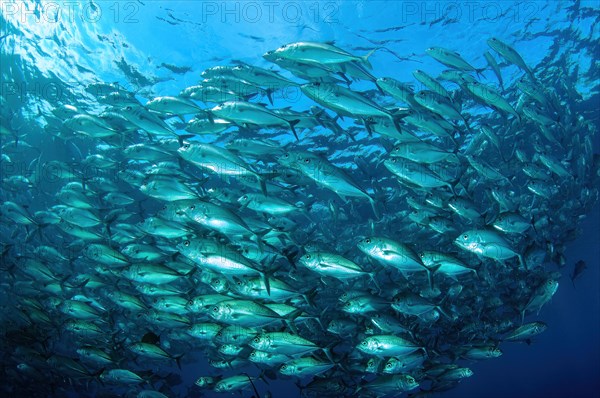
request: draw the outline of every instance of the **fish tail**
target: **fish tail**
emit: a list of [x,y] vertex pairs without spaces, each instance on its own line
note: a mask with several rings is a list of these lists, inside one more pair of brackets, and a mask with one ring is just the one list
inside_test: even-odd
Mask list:
[[369,57],[376,51],[382,47],[377,47],[367,53],[366,55],[362,56],[359,57],[361,61],[368,69],[372,69],[373,68],[369,60]]
[[185,354],[180,354],[182,355],[174,356],[173,358],[175,361],[180,371],[181,370],[182,370],[180,361],[181,359]]
[[269,275],[265,272],[261,272],[260,274],[263,280],[264,285],[265,283],[265,288],[267,292],[268,295],[270,296],[271,291],[270,286]]
[[324,353],[328,359],[331,363],[335,363],[337,362],[333,359],[332,352],[332,348],[338,344],[338,342],[332,342],[325,347],[321,349]]
[[265,94],[266,94],[269,101],[272,106],[273,104],[273,99],[272,94],[274,90],[272,89],[274,88],[270,88],[265,90]]
[[371,280],[376,287],[379,293],[383,292],[380,286],[375,277],[376,276],[376,272],[370,272],[368,274]]
[[374,122],[369,118],[364,118],[363,120],[363,124],[365,127],[370,138],[372,136],[373,131],[372,133],[371,124]]
[[196,136],[193,134],[180,134],[182,135],[177,135],[177,139],[180,147],[184,145],[183,144],[184,140],[187,140]]
[[482,75],[482,71],[483,72],[488,68],[484,67],[482,68],[477,68],[474,70],[477,76],[480,78],[485,77]]
[[386,94],[379,84],[377,84],[376,80],[374,83],[378,90],[382,95],[385,95]]
[[519,260],[520,265],[524,267],[525,270],[529,269],[528,268],[526,262],[524,260],[522,255],[521,254],[517,254],[517,256]]
[[369,200],[370,203],[374,214],[376,218],[376,219],[380,219],[380,215],[378,210],[376,204],[375,200],[370,196],[368,196]]
[[303,294],[302,295],[303,298],[309,307],[315,307],[315,303],[314,303],[313,299],[316,295],[318,289],[316,288],[318,287],[315,287]]
[[267,196],[267,193],[266,182],[264,178],[257,174],[256,175],[257,181],[260,185],[261,191],[263,195]]
[[296,131],[295,126],[301,121],[298,119],[296,119],[288,122],[293,134],[297,141],[299,141],[299,138]]

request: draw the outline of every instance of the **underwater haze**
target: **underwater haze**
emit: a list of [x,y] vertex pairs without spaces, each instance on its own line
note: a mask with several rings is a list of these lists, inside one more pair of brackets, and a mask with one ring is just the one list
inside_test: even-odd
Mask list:
[[370,397],[527,398],[600,397],[600,89],[600,3],[592,1],[0,1],[0,273],[1,394],[13,397]]

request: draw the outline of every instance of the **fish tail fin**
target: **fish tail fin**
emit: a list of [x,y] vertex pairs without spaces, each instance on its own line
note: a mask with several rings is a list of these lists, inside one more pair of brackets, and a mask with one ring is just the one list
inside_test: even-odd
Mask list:
[[264,251],[264,244],[262,240],[265,235],[271,231],[267,229],[267,230],[262,231],[258,232],[253,231],[253,236],[256,240],[257,245],[260,252],[263,253]]
[[308,306],[313,307],[315,307],[315,303],[314,303],[313,299],[316,295],[318,289],[316,288],[318,287],[315,287],[313,288],[307,292],[302,294],[303,299],[304,299]]
[[485,68],[476,68],[475,71],[476,75],[480,78],[485,77],[482,75],[482,71],[483,73],[487,68],[483,67]]
[[369,119],[371,118],[366,118],[364,119],[363,120],[363,125],[364,125],[369,137],[372,137],[372,133],[371,124],[373,124],[373,121]]
[[522,255],[521,254],[517,254],[517,256],[519,260],[520,265],[526,270],[528,269],[526,262],[524,260]]
[[272,106],[273,104],[273,99],[272,94],[274,90],[272,89],[274,88],[270,88],[265,90],[265,94],[266,94],[269,101]]
[[205,112],[208,119],[211,124],[214,124],[215,122],[213,113],[209,110],[206,110]]
[[378,85],[376,80],[374,83],[378,90],[382,95],[386,95],[385,91],[383,90],[379,84]]
[[377,289],[380,294],[382,291],[381,287],[377,281],[375,277],[376,276],[376,272],[369,272],[368,274],[371,280]]
[[380,219],[380,215],[378,210],[376,201],[370,196],[368,196],[373,212],[376,218],[376,219]]
[[180,147],[183,146],[184,139],[185,140],[195,137],[197,135],[191,134],[180,134],[182,135],[177,135],[177,139]]
[[265,283],[265,288],[267,292],[267,293],[270,297],[271,290],[270,288],[269,273],[267,272],[261,272],[260,274],[263,280],[264,285]]
[[180,361],[181,359],[185,354],[180,354],[182,355],[174,356],[173,358],[175,361],[180,371],[181,370],[182,370]]
[[321,349],[326,356],[328,360],[332,363],[336,363],[337,362],[333,359],[332,352],[332,348],[338,344],[338,342],[332,342],[325,347]]
[[362,56],[359,57],[361,61],[361,63],[365,65],[368,69],[373,69],[373,68],[369,60],[369,58],[373,53],[381,48],[382,47],[376,47],[367,53],[366,55]]
[[401,126],[399,122],[401,118],[405,116],[401,115],[391,115],[390,113],[390,119],[398,132],[398,133],[402,134],[402,130]]
[[257,180],[257,181],[260,185],[261,191],[263,195],[267,196],[267,192],[266,183],[265,179],[261,176],[257,174],[256,176]]
[[[248,379],[256,395],[256,397],[258,397],[260,396],[257,389],[256,388],[251,377],[246,373],[243,374],[248,378]],[[267,384],[269,384],[264,377],[265,370],[264,372],[264,369],[258,377],[260,379],[266,383]]]
[[299,141],[299,138],[296,131],[295,126],[300,122],[299,118],[288,122],[293,134],[297,141]]
[[424,266],[425,271],[427,272],[427,276],[429,284],[430,289],[433,289],[434,287],[434,275],[441,266],[441,264],[439,264],[434,267],[431,268]]

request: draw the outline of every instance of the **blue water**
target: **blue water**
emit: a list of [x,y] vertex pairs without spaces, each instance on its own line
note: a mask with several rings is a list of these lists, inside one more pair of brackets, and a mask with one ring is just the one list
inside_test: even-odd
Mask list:
[[[78,102],[93,104],[85,88],[93,82],[114,82],[137,95],[142,102],[157,96],[178,94],[182,89],[198,83],[202,71],[210,67],[238,61],[267,68],[272,67],[261,55],[284,44],[297,41],[333,42],[337,46],[358,55],[376,47],[385,47],[370,58],[375,76],[391,76],[401,81],[414,81],[412,70],[421,69],[435,76],[446,68],[425,54],[426,47],[441,46],[455,50],[477,68],[487,65],[482,54],[489,49],[485,41],[493,35],[512,45],[533,69],[564,58],[564,83],[580,94],[582,99],[576,110],[600,130],[599,62],[600,6],[598,1],[449,2],[395,1],[308,1],[238,2],[204,1],[2,2],[1,6],[0,50],[2,57],[2,123],[21,131],[32,145],[53,145],[53,152],[64,153],[65,159],[75,156],[71,148],[49,140],[40,132],[45,124],[43,115],[59,104]],[[475,375],[441,396],[461,398],[472,397],[584,398],[600,396],[600,211],[597,204],[581,225],[579,238],[567,243],[566,262],[558,291],[537,317],[527,319],[545,321],[550,327],[529,345],[522,343],[502,344],[504,353],[500,358],[470,364]],[[257,383],[261,396],[268,390],[275,398],[299,396],[293,381],[280,379],[267,386]],[[275,94],[274,101],[301,110],[312,103],[296,91]],[[204,361],[198,365],[183,362],[182,378],[189,387],[198,376],[212,374]],[[585,260],[587,268],[573,286],[568,278],[577,260]],[[523,74],[516,66],[502,68],[506,85]],[[495,75],[489,69],[483,73],[485,81],[496,84]],[[352,86],[357,90],[372,89],[370,83],[362,82]],[[600,139],[595,134],[595,154],[600,147]],[[251,391],[243,391],[244,398],[252,395]]]

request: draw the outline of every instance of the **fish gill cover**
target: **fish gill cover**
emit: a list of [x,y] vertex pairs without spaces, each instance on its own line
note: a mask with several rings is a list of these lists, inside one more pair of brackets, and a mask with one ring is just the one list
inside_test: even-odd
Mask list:
[[[149,2],[1,2],[1,151],[0,230],[2,281],[2,395],[19,397],[110,396],[149,397],[221,396],[239,392],[248,397],[518,396],[526,388],[497,373],[509,394],[484,386],[467,395],[484,361],[534,349],[540,333],[558,326],[547,322],[551,298],[585,272],[584,252],[567,255],[587,214],[598,214],[598,76],[599,10],[596,2]],[[526,396],[550,396],[538,379]],[[590,319],[597,320],[597,294],[592,301]],[[555,396],[568,396],[571,386],[564,386]],[[558,339],[548,343],[551,351],[565,342]],[[591,397],[598,389],[576,390]]]

